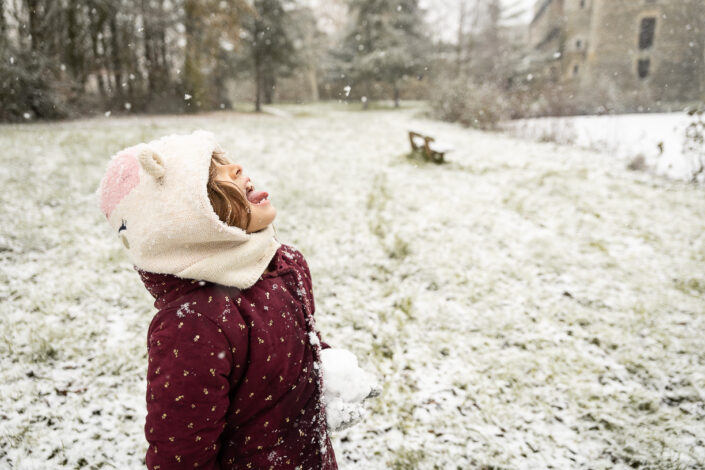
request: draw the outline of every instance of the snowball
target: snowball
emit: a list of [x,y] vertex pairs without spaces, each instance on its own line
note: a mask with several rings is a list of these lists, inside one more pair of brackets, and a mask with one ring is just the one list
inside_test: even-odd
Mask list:
[[321,366],[328,427],[332,430],[341,430],[351,426],[364,418],[365,412],[363,401],[367,398],[376,394],[378,390],[376,382],[372,376],[360,368],[356,358],[351,352],[341,349],[330,348],[321,351]]
[[321,351],[321,364],[324,386],[324,392],[327,398],[340,399],[349,403],[359,403],[369,396],[375,386],[375,381],[373,377],[359,367],[356,357],[349,351],[343,349],[329,348]]

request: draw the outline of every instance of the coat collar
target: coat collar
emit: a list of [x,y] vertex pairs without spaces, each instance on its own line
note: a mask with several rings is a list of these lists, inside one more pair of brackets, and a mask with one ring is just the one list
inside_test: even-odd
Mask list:
[[[181,278],[171,274],[156,273],[145,271],[135,267],[148,291],[155,299],[155,308],[162,309],[175,302],[185,295],[206,285],[215,283],[198,280]],[[293,269],[293,262],[285,256],[283,256],[284,245],[281,245],[272,258],[268,267],[270,271],[260,276],[259,280],[280,276]]]

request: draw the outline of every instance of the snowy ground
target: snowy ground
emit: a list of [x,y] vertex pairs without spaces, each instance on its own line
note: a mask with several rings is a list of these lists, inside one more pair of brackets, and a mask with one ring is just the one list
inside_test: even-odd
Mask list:
[[[705,328],[705,200],[703,188],[628,170],[608,155],[543,143],[532,143],[414,117],[414,111],[343,112],[331,107],[289,108],[290,117],[220,114],[186,117],[106,118],[65,123],[0,126],[0,189],[2,228],[0,232],[0,468],[31,469],[70,468],[141,468],[145,446],[143,435],[147,327],[153,313],[152,302],[99,213],[93,193],[110,154],[127,145],[169,133],[204,128],[214,130],[279,209],[277,228],[282,241],[295,244],[307,257],[314,276],[318,323],[326,342],[355,351],[364,367],[383,378],[384,391],[366,422],[336,436],[335,445],[341,469],[680,469],[705,467],[705,357],[702,339]],[[408,128],[426,131],[455,146],[450,163],[439,166],[406,160]]]
[[[699,168],[699,156],[687,151],[684,147],[686,127],[695,119],[684,113],[667,113],[663,114],[633,114],[606,116],[588,116],[541,118],[511,121],[504,124],[505,129],[514,136],[577,146],[598,151],[622,160],[625,165],[641,155],[649,168],[656,174],[687,181],[691,180],[694,168]],[[700,182],[705,182],[701,174]]]

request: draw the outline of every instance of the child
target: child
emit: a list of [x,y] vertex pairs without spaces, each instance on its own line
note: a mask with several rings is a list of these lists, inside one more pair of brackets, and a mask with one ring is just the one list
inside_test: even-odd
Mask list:
[[[271,224],[277,214],[266,192],[257,190],[238,164],[230,163],[209,132],[198,131],[190,135],[170,136],[123,150],[112,159],[99,188],[100,205],[155,301],[158,311],[148,328],[147,414],[145,432],[149,445],[146,460],[148,469],[337,469],[336,461],[328,433],[328,421],[343,428],[362,415],[346,407],[342,422],[340,413],[327,418],[321,370],[335,368],[334,360],[322,368],[321,349],[326,347],[315,330],[312,285],[308,264],[297,250],[278,243]],[[358,404],[373,391],[356,370],[349,377],[360,392],[354,399]],[[328,388],[325,396],[343,396],[342,391]],[[344,388],[345,379],[330,382]]]

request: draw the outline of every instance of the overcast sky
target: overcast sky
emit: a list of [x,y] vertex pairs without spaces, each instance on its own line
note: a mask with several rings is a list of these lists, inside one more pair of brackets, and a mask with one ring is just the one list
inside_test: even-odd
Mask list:
[[[453,41],[457,35],[458,20],[460,0],[419,0],[420,5],[428,11],[427,20],[433,35],[444,40]],[[320,19],[319,26],[328,32],[333,32],[341,27],[346,21],[346,9],[344,0],[299,0],[313,7]],[[502,0],[506,9],[505,14],[512,15],[511,22],[528,24],[530,22],[534,4],[536,0]],[[470,3],[474,0],[464,0]]]
[[[428,11],[428,21],[433,33],[438,37],[452,41],[457,35],[460,0],[420,0],[420,5]],[[508,22],[528,24],[532,18],[533,6],[536,0],[502,0],[505,10],[504,15],[512,15]]]

